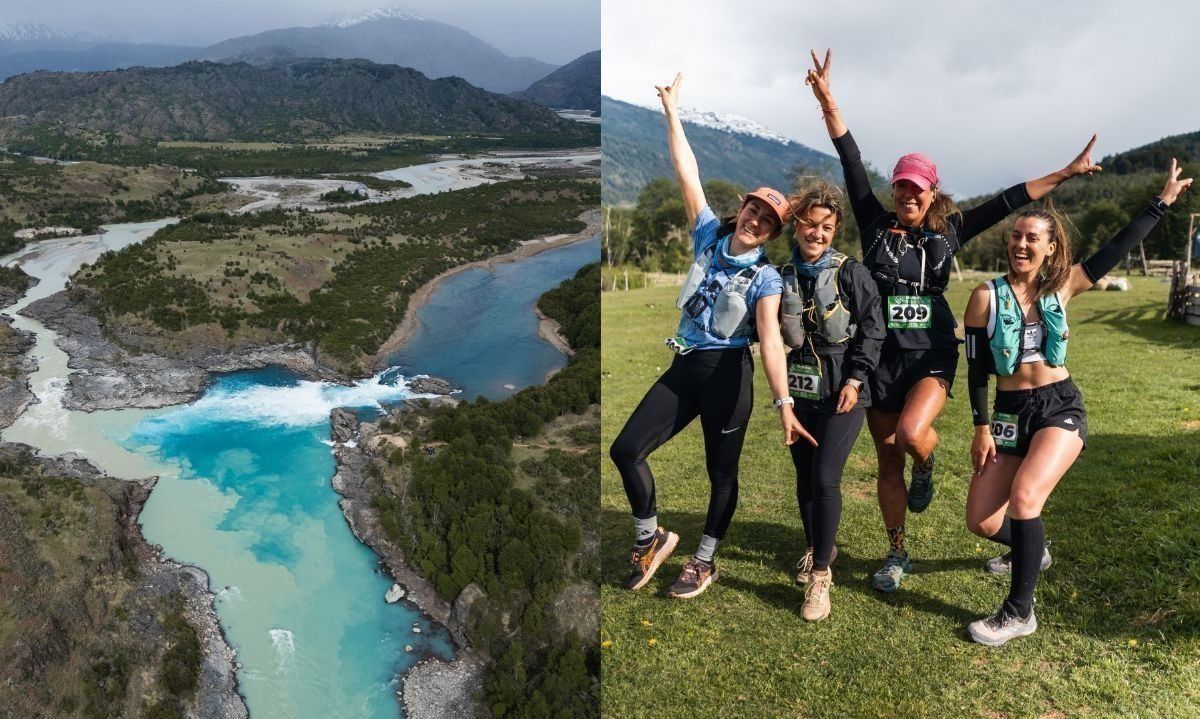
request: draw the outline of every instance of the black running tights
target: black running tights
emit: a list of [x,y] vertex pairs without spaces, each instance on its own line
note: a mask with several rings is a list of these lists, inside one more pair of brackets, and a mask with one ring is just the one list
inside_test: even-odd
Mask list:
[[801,438],[791,445],[791,454],[796,470],[796,492],[807,544],[814,549],[814,568],[820,570],[828,569],[842,507],[840,482],[845,464],[863,424],[865,411],[860,405],[841,415],[830,412],[797,412],[797,417],[819,444],[816,448]]
[[704,533],[718,539],[722,539],[735,510],[738,490],[738,465],[753,401],[753,365],[748,349],[695,351],[683,356],[676,356],[668,369],[650,389],[630,417],[610,449],[610,455],[619,470],[634,517],[643,519],[656,516],[655,482],[646,459],[652,452],[673,437],[699,416],[704,436],[707,470],[711,487]]

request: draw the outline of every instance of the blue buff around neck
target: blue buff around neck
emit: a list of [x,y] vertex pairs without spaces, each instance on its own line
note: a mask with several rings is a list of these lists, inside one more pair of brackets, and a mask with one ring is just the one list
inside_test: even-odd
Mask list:
[[813,277],[820,273],[820,271],[829,267],[832,255],[834,251],[831,245],[823,253],[815,262],[808,262],[800,257],[798,249],[794,249],[792,259],[794,267],[796,268],[797,274],[808,277]]
[[743,268],[749,267],[759,260],[763,253],[762,247],[757,247],[746,253],[734,256],[729,254],[729,236],[720,239],[718,247],[718,254],[723,262],[734,267]]

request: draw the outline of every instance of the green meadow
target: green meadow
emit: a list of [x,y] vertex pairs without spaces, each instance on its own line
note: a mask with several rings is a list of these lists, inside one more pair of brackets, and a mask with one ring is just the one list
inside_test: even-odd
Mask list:
[[[985,574],[982,563],[999,550],[964,527],[971,429],[962,359],[955,394],[935,426],[941,435],[934,502],[925,513],[909,516],[906,533],[915,571],[894,595],[877,594],[868,583],[888,548],[875,497],[874,450],[865,426],[842,477],[843,513],[837,543],[831,617],[812,625],[799,616],[804,591],[793,584],[794,566],[805,548],[795,497],[795,475],[760,366],[755,374],[755,410],[741,463],[739,509],[716,557],[721,580],[694,601],[668,600],[665,593],[700,538],[709,491],[698,421],[653,455],[660,523],[681,535],[680,546],[648,586],[636,593],[622,590],[633,529],[619,474],[602,454],[602,706],[606,717],[1049,717],[1200,717],[1200,328],[1163,320],[1168,286],[1160,279],[1134,277],[1131,292],[1089,292],[1068,307],[1072,336],[1068,365],[1085,398],[1089,422],[1088,447],[1049,500],[1043,515],[1054,561],[1037,587],[1038,632],[994,650],[972,643],[964,630],[969,622],[995,611],[1007,592],[1008,580]],[[607,448],[642,395],[672,360],[662,341],[675,328],[675,287],[603,293],[602,447]],[[976,281],[953,282],[948,298],[959,315]]]

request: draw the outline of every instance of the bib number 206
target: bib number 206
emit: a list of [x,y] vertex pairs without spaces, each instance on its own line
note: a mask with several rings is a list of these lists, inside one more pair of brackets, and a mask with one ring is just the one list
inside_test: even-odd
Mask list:
[[919,296],[888,296],[888,327],[892,329],[928,329],[931,324],[931,301],[929,297]]
[[1019,417],[1015,415],[1002,413],[996,413],[993,417],[991,425],[991,433],[996,445],[1008,448],[1016,448],[1019,435]]

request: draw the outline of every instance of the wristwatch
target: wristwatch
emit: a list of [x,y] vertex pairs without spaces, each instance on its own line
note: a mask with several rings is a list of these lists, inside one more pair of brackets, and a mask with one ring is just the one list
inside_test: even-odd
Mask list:
[[863,381],[856,379],[852,378],[847,380],[846,380],[845,384],[854,388],[856,392],[861,393],[863,386]]
[[781,398],[776,398],[774,401],[774,407],[777,409],[781,408],[784,405],[794,405],[794,398],[790,396],[786,396]]

